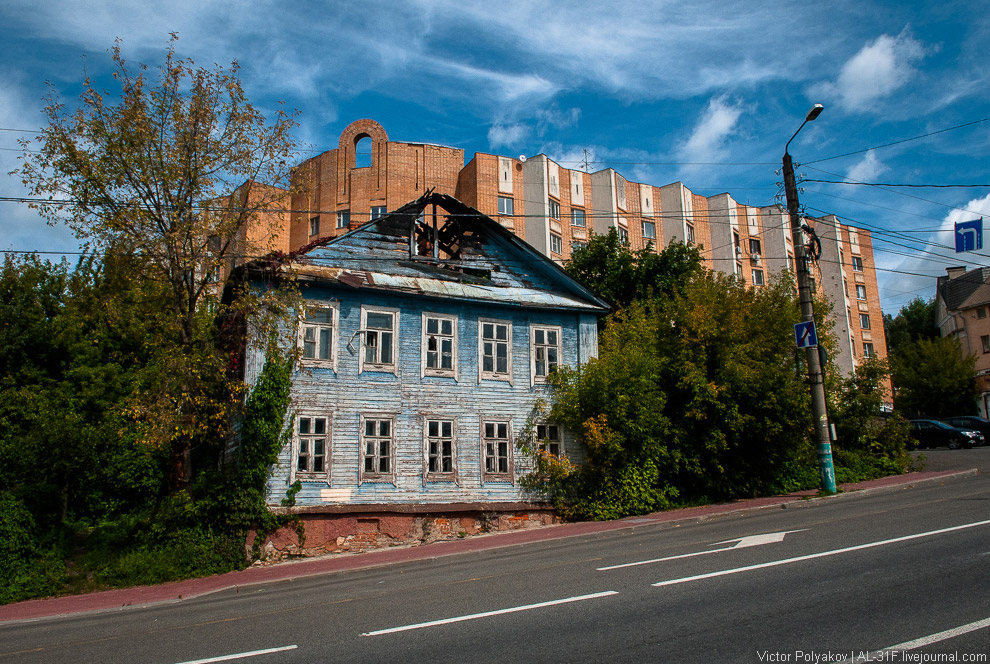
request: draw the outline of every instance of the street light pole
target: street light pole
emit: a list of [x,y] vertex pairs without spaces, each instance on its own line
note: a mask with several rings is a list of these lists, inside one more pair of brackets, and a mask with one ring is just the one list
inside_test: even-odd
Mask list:
[[[783,172],[786,198],[792,233],[792,240],[795,256],[799,297],[802,321],[814,321],[814,309],[809,264],[799,211],[799,202],[792,160],[788,150],[789,145],[806,123],[815,120],[824,108],[821,104],[815,104],[806,116],[805,120],[787,143],[783,157]],[[812,400],[822,492],[835,494],[836,489],[823,378],[818,347],[808,347],[805,352]]]

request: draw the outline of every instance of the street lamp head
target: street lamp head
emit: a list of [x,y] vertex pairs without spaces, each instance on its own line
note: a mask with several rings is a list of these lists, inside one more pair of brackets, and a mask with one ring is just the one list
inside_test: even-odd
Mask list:
[[814,120],[820,115],[824,108],[822,104],[816,102],[807,114],[805,122],[809,122]]

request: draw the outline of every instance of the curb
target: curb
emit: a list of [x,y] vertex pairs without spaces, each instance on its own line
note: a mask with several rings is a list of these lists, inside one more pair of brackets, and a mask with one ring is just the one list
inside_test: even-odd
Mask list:
[[100,591],[88,594],[29,600],[0,607],[0,625],[171,604],[220,592],[232,591],[275,582],[291,582],[309,577],[380,568],[407,562],[433,561],[452,556],[576,537],[586,537],[623,530],[634,531],[641,527],[674,526],[686,523],[699,523],[720,517],[770,509],[787,509],[816,507],[835,500],[868,496],[895,489],[907,489],[980,475],[978,468],[962,471],[942,471],[911,473],[841,487],[844,492],[831,496],[819,496],[807,492],[680,509],[605,522],[576,522],[479,536],[461,540],[450,540],[419,546],[398,547],[342,556],[330,556],[278,564],[267,567],[253,567],[221,575],[191,579],[159,585]]

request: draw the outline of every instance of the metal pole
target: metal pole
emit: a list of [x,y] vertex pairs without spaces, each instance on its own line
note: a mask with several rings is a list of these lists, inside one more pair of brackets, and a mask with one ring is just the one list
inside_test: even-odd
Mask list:
[[[812,401],[812,406],[817,443],[817,452],[820,469],[822,491],[831,494],[836,493],[836,488],[829,433],[830,429],[828,419],[823,379],[818,351],[818,347],[810,347],[805,350]],[[807,253],[799,213],[799,201],[792,161],[785,145],[785,152],[783,156],[783,170],[786,199],[790,220],[796,265],[798,288],[802,321],[814,321],[813,299]]]

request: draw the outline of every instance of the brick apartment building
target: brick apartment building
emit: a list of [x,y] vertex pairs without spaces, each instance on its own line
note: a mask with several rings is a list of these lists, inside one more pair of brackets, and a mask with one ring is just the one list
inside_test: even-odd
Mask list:
[[[543,154],[521,159],[477,152],[466,164],[463,150],[452,147],[390,140],[381,124],[364,118],[344,128],[337,147],[302,162],[293,173],[301,193],[293,195],[289,225],[289,245],[292,251],[322,238],[337,236],[414,200],[430,189],[452,196],[491,217],[554,261],[564,261],[593,234],[615,228],[634,250],[652,245],[657,251],[675,241],[700,245],[707,267],[741,279],[756,288],[766,283],[769,276],[793,267],[794,253],[788,214],[777,206],[755,207],[738,203],[727,193],[707,197],[696,194],[680,181],[662,186],[629,181],[611,167],[593,173],[565,168]],[[841,224],[833,214],[811,220],[822,244],[822,254],[812,274],[818,289],[832,301],[834,330],[840,341],[839,353],[834,359],[844,373],[850,373],[863,357],[887,355],[870,232]]]
[[961,266],[946,268],[946,275],[938,278],[936,288],[936,318],[942,336],[955,338],[959,342],[962,355],[976,357],[977,384],[980,391],[979,406],[980,416],[987,417],[990,412],[990,268],[977,268],[970,270]]

